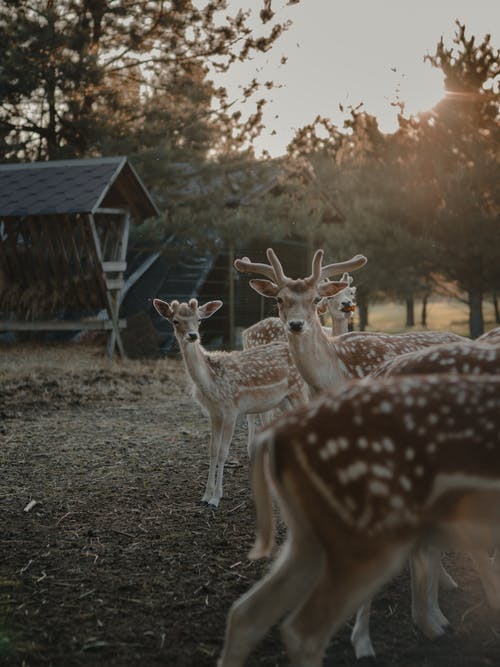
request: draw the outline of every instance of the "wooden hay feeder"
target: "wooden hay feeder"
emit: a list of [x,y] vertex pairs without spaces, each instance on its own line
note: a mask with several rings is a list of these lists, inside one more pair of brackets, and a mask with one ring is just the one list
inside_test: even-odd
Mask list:
[[121,355],[125,357],[120,331],[127,323],[119,317],[120,296],[125,271],[130,220],[140,223],[160,213],[141,181],[125,157],[102,158],[0,165],[0,331],[21,331],[94,330],[109,331],[107,354],[112,357],[116,345]]

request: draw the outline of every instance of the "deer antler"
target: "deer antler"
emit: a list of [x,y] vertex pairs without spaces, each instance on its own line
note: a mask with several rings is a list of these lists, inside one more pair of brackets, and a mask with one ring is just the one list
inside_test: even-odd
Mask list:
[[325,278],[345,272],[352,272],[364,266],[367,262],[367,258],[363,255],[357,254],[349,260],[342,262],[330,264],[322,267],[321,277]]
[[[364,266],[367,262],[367,258],[363,255],[359,254],[343,262],[333,263],[322,267],[323,250],[317,250],[313,258],[312,265],[312,274],[305,280],[310,283],[314,282],[345,272],[352,272]],[[239,272],[246,273],[257,273],[265,276],[277,284],[283,285],[288,279],[278,258],[272,248],[268,248],[266,254],[271,264],[256,263],[252,262],[248,257],[234,260],[234,266]]]
[[318,249],[315,253],[313,257],[312,264],[312,272],[309,277],[305,278],[305,282],[310,285],[316,285],[320,280],[322,276],[322,260],[324,255],[324,251],[322,249]]
[[244,257],[241,259],[236,259],[234,262],[234,266],[239,272],[246,273],[256,273],[261,274],[274,281],[277,280],[272,266],[265,264],[252,262],[248,257]]
[[271,263],[272,267],[274,271],[274,280],[278,286],[282,285],[286,282],[287,278],[285,274],[282,266],[277,256],[272,248],[268,248],[266,252],[268,258]]

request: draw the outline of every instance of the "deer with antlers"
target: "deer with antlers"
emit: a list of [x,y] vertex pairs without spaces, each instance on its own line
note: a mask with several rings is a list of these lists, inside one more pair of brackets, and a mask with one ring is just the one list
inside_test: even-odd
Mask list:
[[[329,312],[332,322],[332,327],[323,327],[327,336],[338,336],[349,331],[349,323],[352,319],[356,310],[356,287],[352,286],[353,278],[345,271],[338,282],[345,282],[348,286],[332,297],[325,299],[318,306],[318,314],[323,315]],[[252,325],[242,332],[242,341],[244,349],[271,342],[275,340],[287,340],[285,325],[279,317],[267,317]],[[247,257],[243,261],[250,261]]]
[[[328,640],[349,617],[401,569],[409,556],[427,545],[464,551],[488,550],[499,542],[500,500],[500,376],[423,375],[351,382],[342,390],[326,392],[311,403],[279,419],[257,439],[252,467],[252,486],[257,515],[256,540],[250,558],[268,556],[273,546],[274,522],[271,497],[275,496],[288,529],[286,539],[269,573],[233,604],[227,619],[225,643],[218,667],[241,667],[249,653],[273,624],[285,616],[281,632],[292,664],[298,667],[320,667]],[[495,571],[478,569],[486,595],[493,608],[500,608],[500,581]]]
[[[322,327],[328,336],[339,335],[348,331],[349,323],[353,318],[356,307],[356,289],[352,284],[353,278],[345,271],[340,278],[340,283],[346,283],[347,286],[328,299],[324,299],[318,306],[318,314],[329,312],[332,322],[332,327]],[[243,349],[249,349],[257,346],[275,341],[287,341],[286,327],[279,317],[267,317],[244,330],[242,334]],[[255,425],[256,415],[249,415],[247,418],[249,438],[249,443],[253,442],[255,431]],[[262,423],[268,423],[274,414],[261,414],[260,418]],[[354,262],[352,266],[359,268]],[[251,261],[247,257],[245,261]],[[304,395],[304,401],[308,396]]]
[[275,299],[278,305],[280,319],[284,323],[292,356],[297,367],[313,394],[337,386],[348,379],[365,377],[383,362],[400,354],[440,343],[468,341],[463,337],[450,332],[413,332],[401,334],[387,334],[375,332],[349,332],[333,338],[326,335],[321,325],[316,307],[322,298],[332,296],[334,283],[324,282],[324,278],[362,266],[366,263],[366,258],[359,254],[347,262],[322,266],[323,250],[317,250],[313,258],[311,275],[303,279],[292,279],[286,276],[282,266],[273,250],[269,248],[266,253],[270,264],[253,263],[247,258],[235,260],[234,266],[239,272],[264,274],[269,280],[257,279],[250,280],[250,286],[262,296]]
[[[332,295],[330,283],[323,280],[344,270],[353,270],[352,265],[358,268],[366,264],[366,257],[358,255],[349,260],[350,268],[339,268],[342,264],[322,265],[323,251],[318,249],[313,258],[311,275],[303,279],[292,279],[286,276],[280,262],[272,249],[267,249],[267,256],[270,264],[253,263],[247,258],[235,261],[235,269],[247,273],[259,273],[269,280],[251,279],[250,284],[260,295],[277,300],[280,318],[284,323],[293,360],[313,395],[331,389],[342,386],[347,380],[366,377],[384,362],[404,353],[443,343],[468,341],[464,337],[448,332],[420,332],[401,334],[390,334],[366,332],[349,332],[333,338],[326,335],[321,325],[316,308],[321,299]],[[437,593],[432,593],[423,605],[424,596],[414,586],[413,605],[413,616],[416,623],[428,637],[435,637],[443,633],[448,622],[437,605]],[[370,605],[368,602],[358,613],[352,636],[356,657],[371,656],[375,654],[369,635],[369,617]],[[438,580],[447,588],[457,586],[435,558],[434,570],[430,576],[431,581]],[[417,555],[412,562],[413,569],[417,568]]]
[[201,306],[195,298],[186,303],[172,302],[168,303],[160,299],[154,299],[153,304],[158,313],[171,322],[182,354],[187,374],[192,383],[193,397],[208,413],[211,425],[211,437],[209,449],[210,460],[208,478],[202,501],[217,508],[223,493],[223,473],[237,418],[241,414],[248,414],[265,412],[279,405],[284,399],[294,404],[300,402],[305,385],[291,360],[287,344],[280,342],[271,343],[252,350],[227,352],[209,352],[201,345],[199,331],[200,322],[214,314],[222,305],[222,301],[211,301]]

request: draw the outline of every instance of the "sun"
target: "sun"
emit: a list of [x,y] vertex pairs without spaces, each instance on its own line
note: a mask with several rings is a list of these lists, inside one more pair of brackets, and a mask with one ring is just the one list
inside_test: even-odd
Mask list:
[[368,112],[374,114],[377,118],[380,130],[385,133],[395,132],[398,128],[397,118],[401,108],[393,104],[397,101],[401,103],[404,117],[414,116],[422,112],[431,110],[445,95],[443,76],[442,72],[422,67],[399,76],[395,84],[393,81],[393,93],[388,93],[376,101],[373,110],[367,108]]

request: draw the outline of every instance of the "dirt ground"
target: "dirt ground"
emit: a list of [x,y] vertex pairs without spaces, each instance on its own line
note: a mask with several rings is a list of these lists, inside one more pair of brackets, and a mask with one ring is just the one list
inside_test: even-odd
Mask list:
[[[249,490],[245,423],[238,426],[225,475],[225,497],[217,511],[200,504],[208,468],[209,422],[188,394],[180,360],[107,362],[100,348],[64,345],[1,344],[0,355],[0,665],[15,666],[214,667],[222,645],[226,615],[231,603],[265,572],[269,562],[250,563],[245,556],[253,540],[254,511]],[[435,642],[428,641],[411,625],[407,570],[377,596],[371,626],[380,667],[444,667],[500,665],[500,616],[487,607],[477,579],[466,556],[446,555],[445,563],[460,585],[459,590],[440,594],[443,609],[451,622],[451,632]],[[276,628],[259,646],[247,663],[251,666],[288,665]],[[349,624],[330,643],[325,665],[358,666],[349,642]]]

